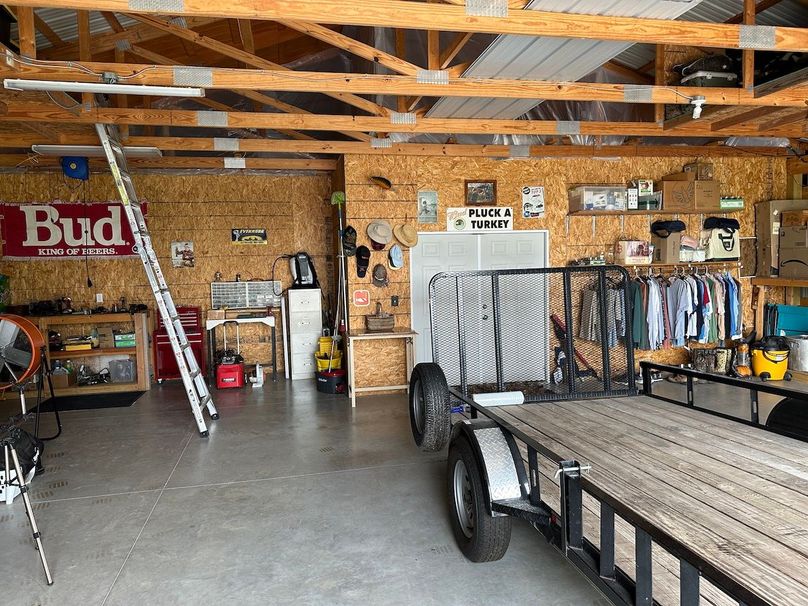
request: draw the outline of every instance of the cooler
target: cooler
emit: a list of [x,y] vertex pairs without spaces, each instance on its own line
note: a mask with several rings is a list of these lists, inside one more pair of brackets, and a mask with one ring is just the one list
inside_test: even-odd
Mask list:
[[218,389],[236,388],[240,388],[244,387],[244,365],[240,363],[238,364],[220,364],[216,369],[216,385]]

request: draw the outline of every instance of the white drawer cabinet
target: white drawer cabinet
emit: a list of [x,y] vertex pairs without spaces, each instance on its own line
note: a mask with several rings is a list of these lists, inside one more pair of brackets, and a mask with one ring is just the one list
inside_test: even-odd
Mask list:
[[289,375],[292,380],[314,378],[316,367],[314,356],[318,346],[318,340],[322,333],[322,297],[320,289],[288,289],[287,294],[288,336],[287,346],[290,355],[288,357],[290,368]]

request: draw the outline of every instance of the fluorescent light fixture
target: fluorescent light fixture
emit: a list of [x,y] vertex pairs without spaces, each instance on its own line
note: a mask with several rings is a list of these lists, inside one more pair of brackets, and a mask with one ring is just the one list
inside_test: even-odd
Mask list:
[[9,90],[28,91],[63,92],[114,94],[190,97],[205,97],[205,92],[204,88],[188,87],[156,86],[93,82],[72,82],[37,80],[13,79],[4,79],[4,87]]
[[[94,157],[103,157],[105,154],[102,146],[78,145],[52,145],[38,144],[31,147],[32,151],[39,154],[49,156],[71,156]],[[125,156],[131,158],[140,158],[144,159],[153,158],[161,158],[163,155],[161,150],[155,147],[142,146],[131,146],[123,148]]]

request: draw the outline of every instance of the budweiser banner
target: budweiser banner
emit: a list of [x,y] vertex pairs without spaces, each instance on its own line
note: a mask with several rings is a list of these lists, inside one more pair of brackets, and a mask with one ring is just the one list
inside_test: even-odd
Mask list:
[[[8,260],[23,259],[81,259],[87,256],[97,258],[124,257],[137,256],[133,236],[121,204],[117,202],[101,203],[69,203],[55,202],[50,204],[0,204],[0,214],[2,218],[0,233],[3,240],[3,258]],[[145,215],[146,205],[142,204],[141,208]]]

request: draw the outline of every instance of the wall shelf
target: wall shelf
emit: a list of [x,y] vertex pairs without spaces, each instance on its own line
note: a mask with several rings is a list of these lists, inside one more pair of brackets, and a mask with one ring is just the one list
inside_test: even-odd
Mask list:
[[568,212],[568,216],[622,216],[620,215],[631,216],[668,215],[680,215],[684,216],[697,215],[733,214],[734,213],[743,212],[744,209],[722,209],[720,210],[680,211],[662,210],[637,210],[617,211],[577,210]]
[[50,359],[55,360],[102,356],[125,355],[137,355],[137,347],[130,348],[97,348],[89,350],[61,351],[50,351],[49,354]]

